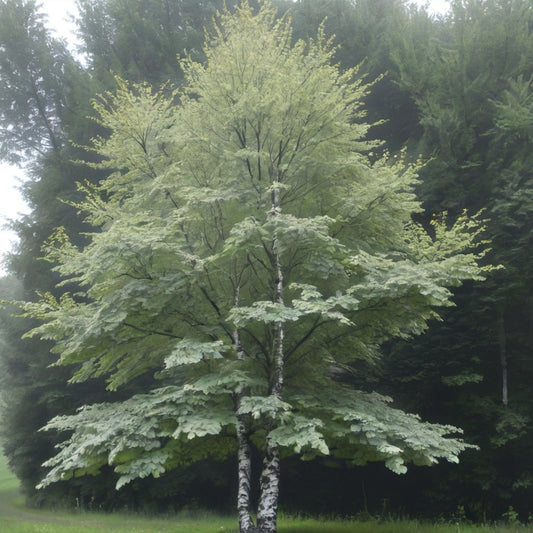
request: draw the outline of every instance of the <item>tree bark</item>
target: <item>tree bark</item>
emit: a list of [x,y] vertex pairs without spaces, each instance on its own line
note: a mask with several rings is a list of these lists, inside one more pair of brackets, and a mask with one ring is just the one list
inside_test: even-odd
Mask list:
[[258,509],[257,522],[260,533],[276,533],[277,529],[277,514],[279,495],[280,459],[279,447],[271,442],[267,442],[267,447],[265,455],[261,477],[261,495]]
[[499,311],[498,316],[498,337],[500,356],[500,361],[502,376],[502,402],[505,407],[507,407],[509,402],[508,391],[508,364],[507,366],[508,358],[506,344],[506,339],[504,318],[503,311]]
[[251,483],[251,449],[248,435],[244,421],[238,417],[237,424],[238,458],[238,486],[237,505],[239,521],[239,529],[240,533],[250,533],[254,531],[255,527],[250,513],[251,505],[250,499]]
[[[280,398],[282,392],[284,377],[284,343],[285,331],[283,321],[277,322],[274,336],[273,351],[275,365],[274,368],[274,374],[270,394]],[[276,279],[274,293],[274,301],[280,304],[284,304],[284,287],[285,279],[280,255],[277,249],[276,237],[274,237],[273,244]],[[281,213],[281,205],[280,191],[276,188],[273,193],[273,202],[270,216],[275,219],[279,218]]]
[[[240,533],[253,533],[256,529],[250,513],[251,507],[251,475],[252,471],[251,456],[251,448],[247,423],[243,416],[238,414],[240,406],[241,399],[245,391],[243,387],[239,387],[234,396],[234,406],[237,418],[236,431],[238,447],[238,483],[237,506],[239,521],[239,529]],[[234,345],[238,360],[242,361],[244,357],[239,331],[237,328],[233,333]],[[239,283],[235,288],[234,305],[239,306]]]
[[[279,496],[280,462],[280,455],[279,446],[273,442],[267,437],[266,447],[260,483],[260,498],[257,516],[258,529],[260,533],[277,533],[277,516]],[[274,370],[270,385],[270,395],[281,398],[284,380],[284,343],[285,331],[284,324],[281,320],[275,324],[274,340],[272,350],[274,361]],[[274,302],[284,304],[284,275],[280,255],[277,249],[276,237],[273,241],[276,280],[274,290]],[[278,188],[273,191],[272,204],[270,215],[274,220],[281,215],[281,205],[280,192]]]

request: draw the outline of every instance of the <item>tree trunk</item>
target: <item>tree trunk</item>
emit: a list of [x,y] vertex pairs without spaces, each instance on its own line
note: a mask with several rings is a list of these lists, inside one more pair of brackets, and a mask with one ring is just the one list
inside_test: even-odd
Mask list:
[[507,363],[508,359],[506,345],[505,325],[503,311],[500,311],[498,315],[498,338],[500,354],[500,360],[502,376],[502,402],[505,407],[507,407],[509,402],[508,393],[508,372]]
[[261,476],[261,495],[259,504],[257,517],[258,529],[261,533],[276,533],[277,529],[277,514],[279,494],[280,462],[280,455],[278,446],[268,442],[263,464],[263,468]]
[[238,457],[238,488],[237,505],[239,520],[239,529],[240,533],[250,533],[254,531],[254,524],[250,512],[251,504],[250,500],[251,478],[251,449],[248,435],[245,424],[242,419],[238,418],[237,425]]
[[[261,533],[277,533],[277,517],[279,494],[280,464],[280,455],[279,446],[273,442],[267,436],[266,448],[260,482],[260,498],[257,516],[257,531]],[[276,322],[272,350],[274,361],[274,370],[270,385],[270,395],[281,398],[284,380],[284,341],[285,333],[284,322]],[[277,249],[276,237],[273,241],[274,259],[274,265],[276,277],[273,300],[280,304],[284,304],[284,275],[280,255]],[[276,187],[272,194],[272,208],[268,216],[275,219],[281,215],[281,205],[280,190]]]
[[[245,392],[243,387],[239,387],[234,396],[234,406],[237,418],[236,431],[238,446],[238,483],[237,506],[239,521],[239,533],[252,533],[256,530],[250,513],[251,505],[251,475],[252,471],[251,456],[251,448],[248,429],[246,421],[243,416],[238,414],[242,397]],[[245,360],[238,328],[233,333],[234,346],[239,361]],[[238,282],[235,287],[234,303],[236,307],[239,305],[239,296],[240,290]]]

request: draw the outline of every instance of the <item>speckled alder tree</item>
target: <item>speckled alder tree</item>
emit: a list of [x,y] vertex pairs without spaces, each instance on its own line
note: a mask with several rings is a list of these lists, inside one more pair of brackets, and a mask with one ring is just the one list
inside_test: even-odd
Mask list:
[[[95,229],[84,249],[75,248],[61,228],[50,240],[45,254],[65,280],[62,287],[79,286],[81,291],[26,304],[26,313],[43,321],[30,334],[54,340],[59,364],[77,364],[73,382],[107,374],[111,390],[146,372],[158,372],[162,386],[119,402],[85,406],[76,414],[53,419],[46,429],[72,432],[53,459],[44,485],[75,475],[95,474],[103,464],[115,465],[119,487],[137,477],[161,474],[176,465],[209,456],[238,455],[238,512],[241,532],[276,532],[280,455],[294,453],[305,457],[333,454],[358,464],[378,460],[400,474],[408,463],[431,465],[441,458],[454,461],[467,444],[448,435],[457,428],[426,423],[389,405],[389,398],[348,388],[337,377],[357,358],[376,358],[383,340],[420,334],[439,306],[450,305],[450,287],[482,276],[473,247],[481,228],[477,221],[462,217],[449,229],[443,219],[436,219],[430,236],[410,218],[421,209],[412,191],[417,176],[414,168],[385,156],[373,162],[368,155],[378,145],[364,140],[369,126],[363,122],[361,102],[366,90],[353,71],[342,73],[332,63],[332,46],[319,34],[316,40],[291,44],[290,20],[276,19],[274,9],[265,2],[256,15],[245,1],[233,14],[224,13],[206,47],[207,63],[183,62],[189,85],[176,96],[118,80],[117,93],[105,95],[94,105],[100,122],[111,133],[93,144],[111,175],[97,187],[80,186],[86,197],[79,207]],[[252,445],[263,454],[258,507],[253,513],[250,496]]]

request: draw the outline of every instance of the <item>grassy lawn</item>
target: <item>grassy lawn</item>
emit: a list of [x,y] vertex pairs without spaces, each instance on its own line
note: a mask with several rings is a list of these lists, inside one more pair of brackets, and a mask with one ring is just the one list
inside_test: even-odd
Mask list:
[[[238,533],[237,520],[233,517],[219,517],[201,513],[197,515],[187,514],[166,518],[160,517],[148,517],[132,514],[53,511],[28,509],[22,505],[17,488],[17,481],[8,470],[4,458],[0,455],[0,532],[5,533],[187,533]],[[462,533],[533,533],[533,528],[522,526],[483,527],[457,524],[441,525],[432,525],[410,521],[404,521],[380,523],[371,521],[367,522],[306,520],[287,517],[281,517],[279,521],[279,533]]]

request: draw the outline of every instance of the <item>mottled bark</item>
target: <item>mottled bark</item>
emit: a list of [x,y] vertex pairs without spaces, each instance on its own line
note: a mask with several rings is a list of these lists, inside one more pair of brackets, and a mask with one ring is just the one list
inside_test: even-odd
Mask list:
[[[259,533],[277,533],[277,517],[279,494],[280,464],[280,453],[278,445],[267,438],[266,448],[260,482],[260,498],[257,516],[257,522]],[[281,399],[284,379],[284,340],[285,334],[284,323],[280,321],[275,325],[274,338],[272,349],[274,361],[274,367],[270,382],[270,394]],[[274,302],[284,304],[284,276],[280,254],[277,250],[277,243],[274,237],[273,245],[276,277],[274,291]],[[274,219],[279,218],[281,211],[280,190],[276,187],[273,192],[270,216]]]
[[280,459],[279,447],[268,442],[262,469],[261,480],[261,493],[257,517],[258,528],[261,533],[276,533],[277,529],[277,514],[279,495]]
[[[256,530],[250,513],[251,507],[251,475],[252,471],[251,456],[251,448],[248,428],[245,420],[243,416],[238,414],[241,398],[245,392],[243,388],[239,387],[235,394],[234,399],[235,411],[237,414],[237,420],[236,429],[238,448],[238,483],[237,506],[239,521],[239,529],[240,533],[254,533]],[[233,333],[234,346],[237,354],[237,359],[242,361],[244,357],[239,331],[236,328]],[[239,297],[240,289],[238,283],[235,288],[234,303],[236,307],[239,305]]]
[[244,422],[238,418],[237,425],[238,455],[238,488],[237,505],[239,520],[239,529],[240,533],[249,533],[253,531],[254,525],[251,517],[250,510],[251,470],[251,449],[248,434]]
[[[271,394],[278,397],[281,397],[284,379],[284,341],[285,331],[283,322],[277,322],[275,331],[273,351],[275,359],[275,363],[273,380],[271,386]],[[283,288],[284,278],[278,253],[276,256],[277,281],[276,294],[276,299],[278,303],[283,303]]]
[[[284,335],[285,337],[284,323],[281,321],[276,324],[274,336],[273,350],[274,362],[274,370],[270,393],[275,396],[280,397],[282,392],[284,377]],[[276,237],[274,237],[273,244],[276,279],[275,284],[274,301],[280,304],[284,304],[284,274],[280,255],[277,249]],[[270,216],[274,219],[279,218],[281,213],[281,201],[280,192],[278,188],[273,191],[272,206]]]

